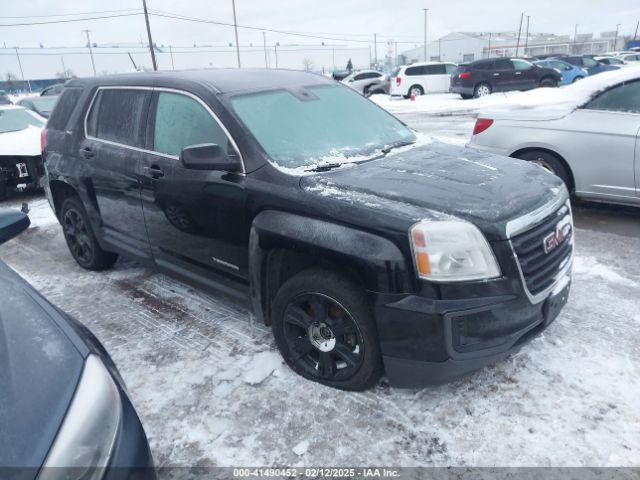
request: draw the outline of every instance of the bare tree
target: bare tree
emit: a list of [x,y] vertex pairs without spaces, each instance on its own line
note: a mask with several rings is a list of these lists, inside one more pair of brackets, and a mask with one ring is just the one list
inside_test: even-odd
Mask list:
[[66,70],[62,71],[56,72],[55,76],[59,79],[67,79],[71,78],[75,76],[74,72],[71,69],[67,68]]
[[6,75],[6,81],[8,82],[12,82],[18,80],[18,76],[12,72],[7,72]]
[[314,65],[313,61],[309,58],[305,58],[303,61],[304,70],[308,72],[312,70],[314,66]]

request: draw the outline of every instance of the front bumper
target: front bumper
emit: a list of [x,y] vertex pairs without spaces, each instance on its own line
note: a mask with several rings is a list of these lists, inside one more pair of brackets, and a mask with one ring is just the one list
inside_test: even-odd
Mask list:
[[523,345],[543,331],[557,316],[567,301],[570,288],[570,279],[567,273],[565,280],[541,302],[533,305],[524,295],[498,295],[476,298],[450,300],[432,300],[416,295],[377,295],[375,302],[375,312],[386,374],[391,386],[403,388],[414,388],[446,383],[502,359],[515,352]]

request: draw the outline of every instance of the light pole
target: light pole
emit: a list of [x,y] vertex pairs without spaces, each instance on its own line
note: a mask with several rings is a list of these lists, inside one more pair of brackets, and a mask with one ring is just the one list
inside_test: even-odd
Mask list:
[[269,68],[268,62],[268,58],[266,42],[266,32],[263,31],[262,33],[263,37],[263,42],[265,61],[265,68]]
[[96,70],[92,49],[91,42],[89,34],[90,30],[83,30],[85,33],[87,38],[87,42],[91,59],[92,67],[94,76],[96,76]]
[[278,69],[278,53],[277,49],[279,45],[279,42],[276,42],[274,47],[275,57],[275,61],[276,69]]
[[149,47],[152,61],[152,64],[154,71],[157,71],[157,65],[151,33],[150,26],[147,9],[146,0],[143,0],[143,7],[145,19],[146,27],[148,38]]
[[573,47],[573,53],[576,53],[577,51],[577,33],[579,24],[575,24],[574,30]]
[[376,66],[377,69],[378,58],[377,57],[377,35],[378,34],[374,33],[374,63]]
[[171,60],[172,70],[175,70],[174,63],[174,59],[172,50],[172,46],[170,45],[169,45],[170,56]]
[[522,26],[524,14],[522,12],[520,21],[519,26],[517,41],[515,53],[516,58],[517,57],[519,52],[520,41],[521,37]]
[[528,47],[529,33],[530,21],[530,17],[528,14],[527,17],[526,29],[525,42],[525,47],[524,54],[525,56],[527,52],[526,51]]
[[235,40],[236,46],[237,60],[238,68],[241,68],[241,63],[239,46],[238,33],[237,20],[235,4],[235,0],[232,0],[233,18],[234,22]]
[[616,27],[616,31],[613,50],[617,50],[618,42],[619,30],[619,26],[620,28],[621,24],[617,24]]
[[423,9],[424,13],[424,43],[423,48],[424,52],[423,53],[424,60],[426,63],[427,59],[427,18],[428,10],[430,9],[425,8]]
[[[21,61],[18,50],[18,46],[14,47],[18,62],[21,75],[23,83],[25,82],[25,77],[24,75],[22,66]],[[30,82],[26,80],[28,87],[30,93],[31,93],[31,89]]]
[[67,76],[67,72],[63,56],[61,56],[60,59],[61,59],[62,69],[63,74],[65,81],[68,77]]

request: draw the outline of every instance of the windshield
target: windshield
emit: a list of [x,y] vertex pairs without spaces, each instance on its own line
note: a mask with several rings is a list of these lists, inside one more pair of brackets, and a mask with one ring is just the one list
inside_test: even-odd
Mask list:
[[0,133],[4,133],[23,130],[31,126],[40,127],[44,127],[44,122],[37,118],[26,110],[21,108],[13,108],[9,109],[0,109]]
[[265,151],[278,166],[289,168],[310,167],[315,165],[354,162],[382,154],[383,149],[415,142],[416,138],[412,132],[398,120],[352,90],[339,85],[320,85],[292,91],[281,90],[236,96],[231,99],[233,109],[244,125],[253,135]]

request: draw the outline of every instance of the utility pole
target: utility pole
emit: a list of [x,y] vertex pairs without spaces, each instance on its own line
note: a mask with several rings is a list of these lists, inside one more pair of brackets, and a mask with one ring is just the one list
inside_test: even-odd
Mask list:
[[276,69],[278,69],[278,54],[277,49],[279,45],[279,42],[276,42],[274,47],[275,57],[275,61]]
[[487,57],[487,58],[491,58],[491,46],[492,32],[489,32],[488,50]]
[[265,68],[269,68],[268,62],[268,58],[266,42],[266,32],[263,31],[262,33],[263,39],[264,52],[265,60]]
[[377,35],[378,34],[374,33],[374,63],[377,67],[378,62],[377,51]]
[[169,45],[170,55],[171,60],[172,70],[175,70],[174,63],[174,59],[172,51],[172,47],[173,46]]
[[233,18],[234,22],[235,40],[236,46],[237,60],[238,68],[241,68],[240,50],[239,47],[238,33],[237,20],[235,4],[235,0],[232,0]]
[[425,8],[424,10],[423,8],[424,14],[424,38],[423,51],[424,49],[423,55],[425,63],[427,60],[427,18],[428,10],[430,9]]
[[335,65],[335,49],[336,48],[332,47],[332,71],[334,71],[336,70]]
[[398,51],[397,52],[398,43],[396,40],[394,43],[394,54],[395,58],[394,65],[396,66],[399,64]]
[[[22,66],[21,61],[18,50],[18,47],[14,47],[18,62],[21,75],[23,83],[25,82],[25,78]],[[30,93],[32,92],[30,82],[26,80],[28,87]]]
[[640,21],[638,21],[636,27],[633,40],[635,41],[637,38],[638,32],[640,25]]
[[577,32],[579,24],[575,24],[574,30],[573,47],[573,53],[575,54],[577,51]]
[[620,28],[621,24],[617,24],[616,27],[616,32],[615,37],[614,46],[613,50],[617,50],[618,42],[619,30],[619,26]]
[[525,48],[524,53],[526,56],[526,51],[528,47],[529,33],[530,21],[530,17],[531,16],[527,15],[526,33],[525,40]]
[[522,27],[524,17],[524,13],[521,13],[521,17],[519,26],[517,42],[516,47],[515,55],[517,58],[519,51],[520,41],[521,37]]
[[85,33],[87,38],[87,42],[91,59],[92,67],[94,76],[96,76],[96,70],[95,65],[92,48],[89,32],[91,31],[86,29],[87,30],[83,30]]
[[150,27],[146,2],[146,0],[143,0],[143,7],[144,13],[147,32],[148,38],[149,47],[151,55],[152,63],[154,71],[157,71],[157,65],[152,38]]
[[61,56],[62,72],[63,70],[64,79],[67,79],[67,72],[63,56]]

